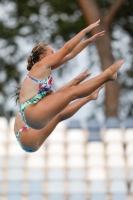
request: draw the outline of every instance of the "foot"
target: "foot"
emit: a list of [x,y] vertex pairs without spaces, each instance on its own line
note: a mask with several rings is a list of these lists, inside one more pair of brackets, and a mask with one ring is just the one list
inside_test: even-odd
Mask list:
[[106,84],[103,85],[93,92],[90,96],[91,100],[97,100],[98,96],[98,95],[100,91],[105,85]]
[[117,74],[119,69],[122,65],[124,62],[124,60],[121,60],[117,62],[112,65],[106,70],[105,71],[107,72],[108,76],[108,80],[106,81],[113,81],[117,80]]

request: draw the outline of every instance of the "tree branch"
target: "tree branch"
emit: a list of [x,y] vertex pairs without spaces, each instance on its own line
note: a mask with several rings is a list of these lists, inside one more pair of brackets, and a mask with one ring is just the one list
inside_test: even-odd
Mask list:
[[85,19],[88,25],[95,22],[96,21],[101,18],[101,15],[100,10],[96,2],[96,0],[77,0],[78,3],[83,13]]
[[115,2],[110,8],[107,15],[105,15],[104,20],[107,30],[109,28],[115,16],[120,9],[123,5],[125,1],[126,0],[116,0],[116,4]]

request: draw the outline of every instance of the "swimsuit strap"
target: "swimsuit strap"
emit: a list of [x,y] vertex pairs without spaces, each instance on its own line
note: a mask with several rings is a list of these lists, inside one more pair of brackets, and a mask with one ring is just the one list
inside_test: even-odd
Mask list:
[[28,75],[27,76],[27,77],[36,82],[39,83],[39,81],[32,77]]
[[36,82],[38,82],[36,83],[43,85],[41,84],[46,84],[46,82],[52,77],[50,76],[46,77],[48,78],[44,78],[46,79],[41,81],[34,78],[28,75],[27,76],[27,77]]

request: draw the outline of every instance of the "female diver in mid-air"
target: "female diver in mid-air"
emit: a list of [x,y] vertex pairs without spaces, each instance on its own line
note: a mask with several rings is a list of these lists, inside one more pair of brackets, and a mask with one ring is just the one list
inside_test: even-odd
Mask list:
[[[40,43],[33,48],[31,54],[28,58],[28,64],[27,68],[30,72],[28,73],[21,86],[20,93],[18,97],[20,105],[20,111],[21,115],[18,114],[16,117],[14,129],[17,138],[23,149],[29,152],[32,152],[38,149],[59,122],[64,119],[69,118],[69,115],[73,115],[82,105],[86,103],[85,99],[88,99],[91,94],[101,86],[108,81],[116,80],[117,76],[117,72],[120,67],[124,61],[122,60],[114,64],[107,69],[99,75],[95,77],[80,84],[76,84],[72,81],[62,88],[55,92],[52,92],[51,88],[53,81],[50,71],[58,67],[75,56],[87,46],[91,42],[100,37],[104,35],[105,31],[96,34],[89,39],[79,43],[84,36],[95,27],[99,25],[100,19],[98,21],[92,24],[78,33],[78,34],[66,43],[61,49],[54,53],[52,47],[45,43]],[[80,105],[75,111],[68,115],[70,109],[73,109],[78,103]],[[76,99],[80,99],[69,105],[67,104]],[[85,101],[85,103],[80,103]]]
[[[40,147],[47,138],[52,132],[59,122],[60,122],[69,118],[75,114],[81,107],[87,103],[92,100],[96,100],[98,98],[98,94],[101,88],[103,88],[103,86],[102,86],[96,90],[91,94],[88,96],[77,100],[71,103],[62,111],[53,118],[44,128],[37,130],[27,126],[23,120],[20,111],[17,115],[15,120],[15,124],[14,128],[16,135],[18,141],[23,150],[24,150],[27,152],[33,152],[39,149]],[[69,87],[74,86],[81,83],[81,82],[87,78],[90,74],[87,74],[87,70],[86,70],[80,74],[66,85],[59,90],[65,89],[63,88],[65,87]],[[24,133],[20,135],[21,132],[23,132]]]

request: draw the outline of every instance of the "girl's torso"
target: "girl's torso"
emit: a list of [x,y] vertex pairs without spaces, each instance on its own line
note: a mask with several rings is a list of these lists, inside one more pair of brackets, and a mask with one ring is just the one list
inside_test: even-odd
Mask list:
[[46,85],[48,84],[49,87],[50,83],[52,86],[52,80],[50,80],[51,69],[50,67],[46,68],[45,72],[44,69],[42,74],[41,69],[38,68],[40,67],[36,67],[34,66],[32,70],[28,73],[23,82],[21,88],[20,92],[19,101],[20,105],[24,102],[36,96],[36,95],[40,92],[38,91],[43,92],[44,88],[47,87]]

